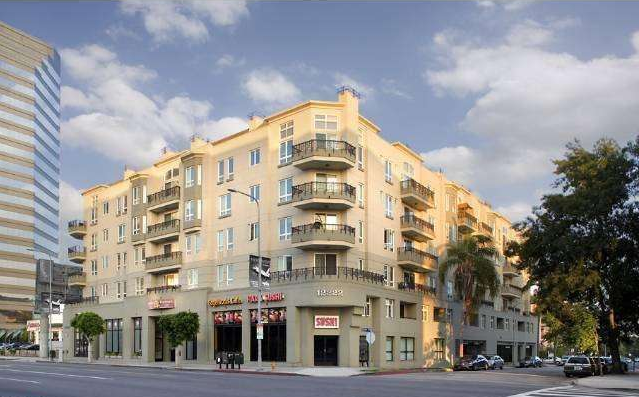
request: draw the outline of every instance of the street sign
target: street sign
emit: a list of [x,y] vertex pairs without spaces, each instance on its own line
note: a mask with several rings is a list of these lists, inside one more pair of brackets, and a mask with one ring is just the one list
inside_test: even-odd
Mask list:
[[263,325],[261,324],[257,324],[256,326],[256,330],[257,340],[263,340]]
[[254,288],[258,286],[258,278],[261,273],[262,285],[263,289],[268,289],[270,285],[270,258],[266,257],[262,257],[262,272],[259,271],[259,258],[254,255],[249,255],[249,279],[250,285]]
[[371,345],[375,342],[375,334],[373,330],[372,329],[368,329],[366,332],[366,340],[370,346]]

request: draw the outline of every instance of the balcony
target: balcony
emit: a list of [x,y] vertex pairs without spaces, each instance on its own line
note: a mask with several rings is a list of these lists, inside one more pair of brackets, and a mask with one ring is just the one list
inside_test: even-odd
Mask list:
[[397,257],[398,265],[410,271],[422,273],[436,271],[437,269],[437,263],[438,259],[436,255],[410,247],[406,247],[402,248],[398,248]]
[[86,222],[79,220],[68,221],[68,231],[69,235],[77,239],[81,239],[87,234],[86,227]]
[[400,221],[401,233],[406,237],[412,240],[423,242],[435,239],[434,225],[411,214],[400,216]]
[[163,286],[148,287],[146,290],[147,294],[149,294],[154,293],[159,294],[178,291],[181,289],[181,285],[161,285]]
[[463,234],[468,234],[473,233],[477,231],[477,219],[473,215],[466,211],[461,211],[463,212],[458,212],[458,231]]
[[513,264],[508,261],[505,261],[503,266],[502,273],[504,277],[517,277],[520,275],[519,270],[516,269],[513,265]]
[[402,180],[400,185],[401,201],[405,204],[420,211],[424,211],[430,208],[434,208],[434,192],[429,188],[422,185],[413,179]]
[[330,140],[322,140],[314,139],[293,146],[293,152],[292,161],[293,165],[302,170],[316,169],[323,170],[344,170],[354,167],[356,160],[356,150],[354,146],[344,141]]
[[429,294],[435,296],[436,294],[436,288],[434,287],[422,284],[411,283],[403,282],[399,282],[398,285],[398,289],[403,291],[414,292],[424,294]]
[[181,268],[182,262],[182,255],[181,251],[174,252],[158,255],[146,257],[145,266],[145,271],[148,273],[156,274],[168,272]]
[[501,293],[502,297],[509,299],[518,299],[522,297],[522,293],[521,290],[509,284],[503,284],[501,288]]
[[493,229],[490,225],[485,222],[480,222],[479,225],[479,233],[480,233],[488,237],[492,237],[493,233]]
[[162,243],[170,241],[174,241],[178,239],[180,230],[180,219],[173,219],[153,225],[147,226],[146,240],[150,242],[157,243]]
[[70,275],[68,279],[68,284],[70,287],[73,286],[77,286],[82,287],[86,286],[86,273],[82,272],[83,273],[74,274]]
[[175,186],[170,188],[162,190],[147,196],[147,206],[148,210],[153,212],[158,213],[178,208],[179,204],[180,196],[180,186]]
[[293,269],[289,271],[279,271],[271,272],[271,278],[270,280],[272,284],[282,284],[312,282],[321,282],[327,280],[336,280],[349,282],[357,282],[381,285],[385,283],[384,275],[368,271],[345,267],[338,267],[333,269],[317,268],[303,268]]
[[75,301],[71,302],[67,302],[67,304],[76,305],[95,305],[99,304],[99,297],[97,296],[90,296],[88,297],[82,297]]
[[293,205],[297,208],[302,209],[325,210],[323,209],[334,210],[345,210],[353,207],[355,202],[355,188],[349,184],[334,182],[310,182],[292,187],[292,197]]
[[355,228],[347,225],[333,224],[324,224],[318,222],[314,223],[298,226],[292,228],[292,247],[307,250],[330,249],[346,249],[354,247],[355,241]]
[[73,262],[79,264],[83,263],[86,259],[86,249],[85,247],[75,246],[76,247],[72,247],[68,248],[68,259]]

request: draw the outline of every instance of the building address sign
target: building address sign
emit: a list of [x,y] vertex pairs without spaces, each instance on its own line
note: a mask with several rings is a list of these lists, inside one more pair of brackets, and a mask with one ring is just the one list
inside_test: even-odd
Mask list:
[[339,297],[343,296],[343,290],[341,289],[326,289],[322,288],[317,290],[317,296],[320,297]]

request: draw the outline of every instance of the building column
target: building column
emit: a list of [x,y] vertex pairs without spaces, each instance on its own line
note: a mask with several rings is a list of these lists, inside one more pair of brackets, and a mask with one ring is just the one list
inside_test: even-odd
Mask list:
[[[251,328],[252,326],[249,307],[242,307],[242,344],[241,348],[244,355],[245,363],[251,362]],[[262,314],[258,313],[258,317]]]
[[155,335],[155,322],[153,317],[147,316],[142,316],[142,333],[141,337],[142,347],[142,362],[154,362]]
[[98,344],[97,349],[92,350],[95,352],[94,357],[98,359],[106,357],[106,333],[103,333],[97,337],[94,343]]
[[300,309],[293,305],[286,306],[286,360],[289,365],[300,365],[302,361],[301,359],[300,352],[301,341],[298,336],[301,329],[299,311]]
[[39,348],[39,354],[40,358],[48,358],[48,354],[49,346],[48,347],[49,339],[49,320],[48,316],[43,313],[40,317],[39,340],[40,341]]
[[132,318],[128,317],[124,317],[122,320],[122,350],[121,355],[124,360],[129,360],[133,357],[132,353],[133,349],[133,338],[134,330]]

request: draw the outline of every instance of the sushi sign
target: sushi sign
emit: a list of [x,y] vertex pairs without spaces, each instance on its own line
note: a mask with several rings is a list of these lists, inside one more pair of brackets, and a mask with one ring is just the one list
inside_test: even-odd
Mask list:
[[339,329],[339,316],[316,315],[314,318],[315,329]]

